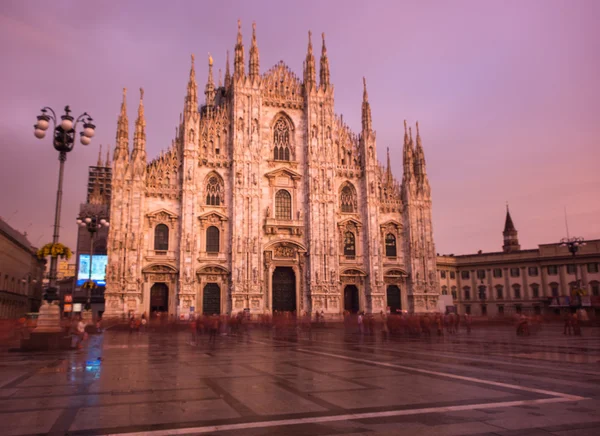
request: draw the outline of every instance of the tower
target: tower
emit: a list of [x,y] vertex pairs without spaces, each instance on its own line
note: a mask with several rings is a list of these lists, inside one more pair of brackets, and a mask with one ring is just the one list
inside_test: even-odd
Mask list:
[[520,251],[520,245],[518,239],[518,233],[513,223],[509,210],[508,203],[506,209],[506,213],[505,224],[503,232],[503,240],[504,238],[503,251],[506,253],[510,253]]
[[436,253],[433,239],[432,218],[432,202],[426,167],[425,156],[419,129],[420,124],[416,123],[416,145],[413,150],[412,130],[408,128],[408,136],[405,129],[404,150],[403,154],[404,172],[402,187],[402,196],[404,204],[404,223],[406,227],[406,237],[404,247],[408,265],[410,294],[409,295],[409,303],[413,311],[418,312],[436,310],[439,291],[438,278],[436,268]]

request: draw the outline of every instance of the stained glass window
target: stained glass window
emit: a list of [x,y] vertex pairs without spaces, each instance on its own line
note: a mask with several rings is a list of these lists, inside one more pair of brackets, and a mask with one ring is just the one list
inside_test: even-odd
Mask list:
[[274,156],[274,160],[289,161],[290,159],[290,127],[288,123],[284,118],[280,118],[275,124],[273,130]]
[[344,236],[344,255],[347,256],[355,256],[356,252],[355,237],[353,233],[349,231],[347,231]]
[[223,182],[218,177],[213,175],[209,179],[206,188],[206,204],[218,206],[223,204],[224,200],[223,195],[224,195]]
[[389,233],[388,233],[385,238],[385,244],[386,256],[389,257],[396,257],[397,255],[396,242],[396,238],[393,234]]
[[220,232],[218,228],[214,226],[210,226],[206,231],[206,253],[218,253],[220,249]]

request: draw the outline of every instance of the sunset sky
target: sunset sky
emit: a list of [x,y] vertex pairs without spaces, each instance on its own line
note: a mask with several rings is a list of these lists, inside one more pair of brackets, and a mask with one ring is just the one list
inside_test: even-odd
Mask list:
[[600,1],[305,1],[150,1],[56,2],[3,0],[0,6],[0,86],[1,104],[0,215],[19,231],[27,231],[31,242],[38,246],[51,241],[59,158],[48,137],[40,141],[33,136],[33,125],[42,105],[61,111],[69,103],[76,115],[87,110],[96,120],[97,134],[89,148],[77,144],[66,161],[61,241],[74,248],[78,207],[85,198],[88,166],[96,163],[99,144],[113,148],[122,87],[130,89],[129,120],[135,122],[138,87],[144,87],[149,159],[170,145],[183,105],[192,52],[196,55],[197,80],[202,91],[207,78],[207,52],[213,55],[216,70],[224,68],[226,49],[233,55],[238,17],[242,22],[247,61],[252,21],[256,21],[261,73],[282,59],[301,78],[309,29],[313,32],[313,42],[320,55],[320,33],[325,31],[337,111],[355,131],[359,131],[363,75],[367,81],[380,160],[385,161],[385,149],[389,146],[395,177],[402,179],[402,120],[420,124],[432,192],[435,247],[440,254],[501,250],[505,209],[507,201],[523,248],[535,248],[537,244],[555,242],[565,235],[564,210],[566,206],[571,235],[600,239]]

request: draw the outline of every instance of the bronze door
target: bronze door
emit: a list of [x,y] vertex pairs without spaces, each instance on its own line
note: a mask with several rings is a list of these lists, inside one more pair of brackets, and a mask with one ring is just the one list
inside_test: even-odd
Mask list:
[[168,286],[164,283],[155,283],[152,287],[150,291],[150,312],[168,312]]
[[359,309],[359,295],[358,288],[353,285],[347,285],[344,290],[344,309],[351,313],[358,313]]
[[207,283],[204,288],[203,293],[203,315],[221,314],[221,293],[218,284],[214,283]]
[[390,309],[391,313],[396,313],[397,310],[401,310],[401,295],[399,287],[395,285],[391,285],[387,287],[387,305]]
[[284,312],[291,312],[296,311],[296,292],[295,273],[291,267],[277,267],[273,274],[272,289],[273,311]]

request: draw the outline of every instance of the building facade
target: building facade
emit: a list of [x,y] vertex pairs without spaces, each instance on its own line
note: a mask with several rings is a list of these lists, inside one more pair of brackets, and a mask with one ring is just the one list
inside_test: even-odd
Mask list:
[[0,319],[17,318],[26,313],[37,311],[41,304],[42,292],[42,283],[45,265],[45,261],[37,258],[36,249],[32,247],[25,234],[20,233],[0,218]]
[[[108,151],[104,162],[102,158],[102,149],[101,147],[96,165],[88,167],[88,179],[86,201],[80,205],[79,216],[82,220],[86,217],[97,217],[97,219],[108,219],[110,215],[111,187],[112,171],[110,159]],[[104,312],[105,306],[104,294],[105,290],[104,282],[100,281],[97,288],[90,290],[82,288],[84,281],[90,278],[88,272],[89,261],[81,262],[81,255],[91,256],[92,245],[91,236],[86,226],[78,226],[77,235],[75,279],[70,282],[66,281],[63,288],[68,290],[68,283],[71,283],[71,291],[73,295],[73,308],[83,308],[87,300],[88,291],[91,295],[91,308],[95,316]],[[107,255],[108,227],[103,226],[94,233],[93,255],[95,260],[101,267],[102,263],[101,257]]]
[[182,116],[170,149],[148,163],[142,90],[133,137],[133,151],[129,147],[129,130],[125,92],[118,122],[113,170],[105,316],[160,311],[175,315],[236,312],[247,309],[254,313],[281,311],[341,314],[344,310],[378,312],[390,308],[426,311],[436,307],[439,291],[431,218],[431,196],[418,124],[414,143],[411,130],[404,128],[404,172],[401,184],[394,176],[388,159],[386,167],[377,160],[377,146],[365,82],[363,91],[361,132],[356,135],[334,111],[334,93],[324,35],[318,73],[310,36],[301,80],[282,62],[261,74],[256,29],[253,28],[247,71],[240,25],[234,52],[233,73],[227,60],[224,80],[214,84],[213,61],[209,56],[205,103],[200,107],[193,56]]
[[[591,316],[600,317],[600,240],[590,240],[574,255],[565,247],[558,243],[539,245],[537,249],[521,250],[518,240],[518,234],[508,209],[503,233],[504,243],[502,252],[482,253],[456,256],[452,255],[437,256],[437,262],[441,294],[451,295],[459,313],[468,313],[485,316],[500,316],[518,313],[543,314],[556,314],[583,306]],[[574,294],[574,289],[582,289],[584,295],[580,297]]]

